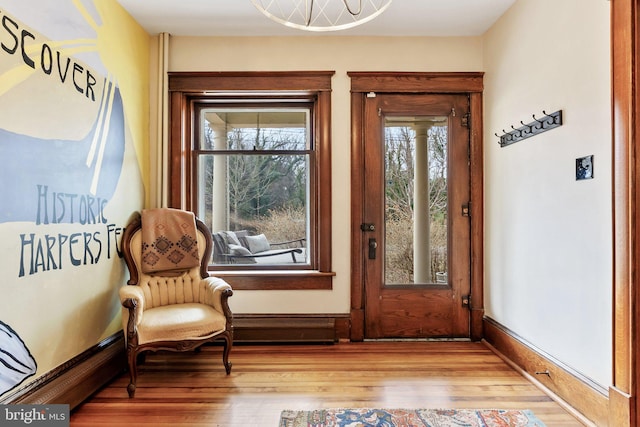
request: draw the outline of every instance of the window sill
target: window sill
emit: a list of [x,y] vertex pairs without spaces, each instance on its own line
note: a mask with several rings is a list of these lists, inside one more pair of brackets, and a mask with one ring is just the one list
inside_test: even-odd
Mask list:
[[246,270],[242,271],[209,271],[211,276],[220,277],[229,283],[234,290],[332,290],[332,279],[335,275],[335,272],[327,272],[300,270],[280,270],[276,271],[272,270]]

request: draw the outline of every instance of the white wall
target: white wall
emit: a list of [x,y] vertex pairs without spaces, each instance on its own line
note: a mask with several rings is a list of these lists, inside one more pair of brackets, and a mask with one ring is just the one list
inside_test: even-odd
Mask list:
[[268,37],[204,38],[172,37],[170,43],[169,71],[280,71],[303,70],[335,70],[332,85],[332,150],[333,196],[332,203],[333,233],[332,263],[335,274],[332,291],[235,291],[229,305],[235,313],[350,313],[350,210],[351,198],[349,190],[350,172],[350,81],[346,73],[350,71],[479,71],[482,67],[482,47],[480,38],[428,38],[326,37],[306,36],[302,37]]
[[[612,285],[611,148],[609,32],[609,2],[602,0],[519,0],[484,36],[485,104],[485,302],[486,314],[555,358],[604,386],[611,384],[612,356],[611,289]],[[500,149],[495,134],[532,120],[532,114],[538,116],[563,109],[564,126]],[[595,179],[580,181],[575,180],[575,159],[593,154]]]

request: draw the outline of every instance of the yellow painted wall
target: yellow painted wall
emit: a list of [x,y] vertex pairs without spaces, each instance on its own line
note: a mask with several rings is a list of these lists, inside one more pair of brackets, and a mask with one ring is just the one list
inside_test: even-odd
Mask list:
[[[36,372],[21,381],[24,385],[64,363],[121,329],[118,290],[129,276],[117,250],[122,230],[134,212],[143,207],[148,176],[149,100],[149,36],[116,2],[109,0],[86,0],[30,1],[0,0],[0,14],[7,24],[0,31],[0,43],[7,48],[0,51],[0,161],[2,170],[13,170],[11,180],[4,179],[0,209],[0,326],[13,332],[11,338],[0,338],[0,347],[9,348],[20,358],[32,358],[38,366]],[[0,371],[0,395],[7,396],[21,385],[7,381],[9,373]]]

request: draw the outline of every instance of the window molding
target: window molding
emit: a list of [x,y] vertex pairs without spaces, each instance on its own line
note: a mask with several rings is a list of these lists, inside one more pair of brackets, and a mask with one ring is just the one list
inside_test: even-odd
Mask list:
[[[333,272],[305,271],[301,270],[296,271],[288,270],[268,270],[263,271],[255,270],[245,270],[243,271],[215,271],[216,277],[222,278],[230,284],[234,290],[289,290],[293,289],[298,290],[310,289],[317,290],[332,290],[332,280],[335,275]],[[295,282],[295,287],[291,284]]]
[[211,269],[216,275],[223,276],[236,284],[235,288],[262,290],[273,289],[331,289],[332,275],[331,269],[331,81],[334,71],[295,71],[287,72],[168,72],[168,84],[170,104],[169,113],[169,133],[170,139],[168,157],[169,174],[170,178],[168,200],[169,207],[195,211],[195,201],[191,189],[194,184],[191,161],[193,148],[192,141],[195,105],[208,95],[234,94],[243,97],[249,97],[256,94],[272,96],[274,100],[290,98],[292,94],[299,95],[313,95],[316,99],[316,112],[313,125],[317,153],[313,173],[316,191],[312,216],[315,220],[311,244],[315,250],[315,270],[278,270],[269,271],[251,270],[224,271]]

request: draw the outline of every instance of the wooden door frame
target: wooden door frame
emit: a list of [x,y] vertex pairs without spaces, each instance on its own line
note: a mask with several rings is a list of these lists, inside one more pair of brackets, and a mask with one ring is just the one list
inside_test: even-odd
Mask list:
[[431,93],[468,94],[470,99],[470,152],[471,254],[470,267],[471,271],[470,336],[474,341],[482,338],[482,320],[484,315],[483,294],[483,130],[482,106],[483,72],[424,73],[418,72],[348,72],[351,82],[351,240],[351,323],[350,340],[355,341],[363,341],[365,326],[364,310],[365,306],[364,271],[363,266],[365,261],[364,238],[359,226],[364,222],[364,205],[362,196],[364,185],[364,159],[362,155],[364,144],[364,108],[366,96],[369,92],[382,93]]
[[609,391],[609,426],[636,426],[640,421],[638,410],[640,403],[639,391],[640,377],[640,362],[638,358],[640,314],[639,270],[640,262],[640,208],[640,194],[636,177],[640,170],[640,156],[638,152],[638,137],[640,126],[637,119],[640,108],[639,83],[640,38],[639,33],[640,23],[638,14],[640,0],[611,0],[611,32],[612,144],[613,216],[613,341],[612,345],[613,359],[612,384]]

